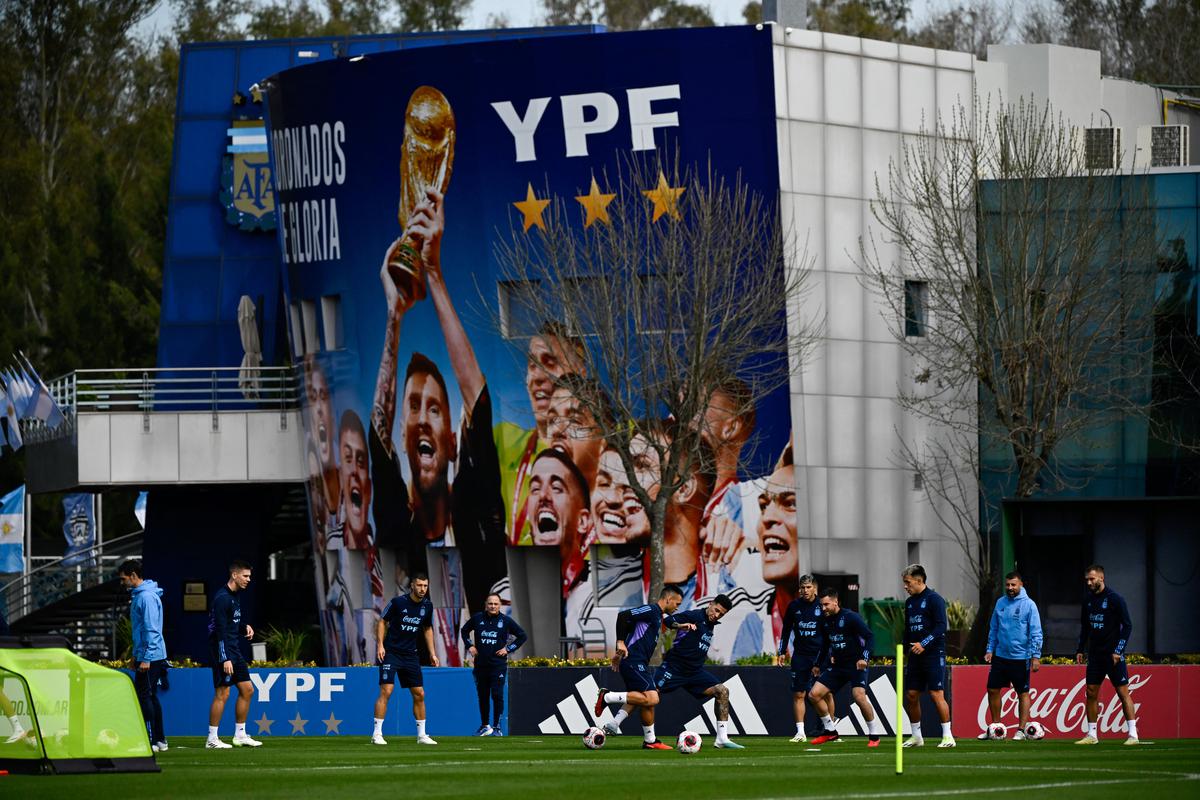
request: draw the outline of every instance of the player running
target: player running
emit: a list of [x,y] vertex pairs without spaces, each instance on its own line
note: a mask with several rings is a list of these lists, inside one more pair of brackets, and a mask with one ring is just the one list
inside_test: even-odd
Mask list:
[[621,611],[616,620],[616,653],[612,659],[612,670],[621,674],[626,686],[626,692],[613,692],[600,687],[594,710],[598,717],[606,704],[628,704],[638,707],[643,729],[643,749],[670,750],[671,746],[657,740],[654,729],[654,708],[659,702],[659,693],[654,682],[654,673],[648,662],[656,648],[659,634],[664,624],[671,628],[696,629],[693,623],[677,623],[670,617],[682,602],[682,593],[676,586],[667,585],[661,590],[659,598],[655,603]]
[[[817,708],[848,682],[851,686],[851,694],[868,724],[868,748],[877,748],[884,730],[866,693],[868,677],[867,669],[873,645],[873,635],[861,616],[850,610],[841,608],[837,591],[827,587],[821,594],[824,641],[818,662],[826,665],[809,694]],[[826,714],[820,717],[825,731],[813,740],[814,746],[836,741],[840,738],[832,715]]]
[[785,666],[789,664],[787,657],[789,638],[792,639],[791,676],[791,687],[796,727],[796,733],[789,741],[793,743],[803,743],[807,741],[804,723],[806,711],[806,695],[813,704],[820,716],[834,718],[834,698],[832,693],[826,696],[825,702],[820,706],[816,706],[809,693],[820,670],[818,661],[824,642],[823,614],[813,575],[804,574],[799,579],[800,596],[790,603],[785,612],[777,655],[777,666]]
[[1076,663],[1083,664],[1086,656],[1086,701],[1087,733],[1076,745],[1097,745],[1098,694],[1105,677],[1109,679],[1121,701],[1128,731],[1124,745],[1139,745],[1135,714],[1135,707],[1129,691],[1127,670],[1124,651],[1132,632],[1132,621],[1124,598],[1106,586],[1104,567],[1091,564],[1084,573],[1088,591],[1082,604],[1080,634],[1076,651]]
[[[501,599],[499,594],[492,593],[486,596],[484,611],[476,613],[462,626],[461,635],[473,660],[473,677],[476,684],[481,723],[476,736],[503,736],[500,720],[504,707],[504,684],[506,676],[508,656],[527,641],[526,633],[515,620],[501,613]],[[488,724],[489,698],[492,709],[492,725]]]
[[920,564],[911,564],[903,570],[902,579],[905,592],[909,595],[905,603],[906,623],[904,641],[910,652],[904,674],[905,705],[912,729],[912,736],[903,743],[903,747],[920,747],[924,745],[921,723],[920,693],[927,691],[938,712],[942,730],[942,740],[937,747],[952,748],[957,745],[951,732],[950,711],[944,696],[945,676],[945,634],[948,628],[945,600],[926,584],[926,572]]
[[426,712],[422,673],[418,657],[417,636],[423,636],[433,666],[438,667],[440,663],[435,651],[432,627],[433,607],[428,595],[429,581],[426,575],[418,573],[411,580],[409,594],[398,596],[389,601],[376,625],[377,656],[379,663],[380,692],[374,704],[374,731],[370,742],[375,745],[387,745],[381,733],[388,703],[396,681],[411,691],[418,744],[429,745],[438,743],[426,734]]

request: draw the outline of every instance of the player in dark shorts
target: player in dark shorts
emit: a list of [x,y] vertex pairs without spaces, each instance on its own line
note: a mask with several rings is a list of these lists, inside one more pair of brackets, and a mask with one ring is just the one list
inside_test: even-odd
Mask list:
[[[793,743],[803,743],[807,741],[804,725],[806,710],[806,700],[820,671],[818,659],[824,642],[823,615],[814,577],[807,574],[799,578],[800,596],[790,603],[785,612],[777,655],[777,666],[790,666],[796,734],[789,741]],[[815,707],[820,716],[834,718],[834,698],[830,693],[821,707]],[[790,638],[792,655],[789,663],[787,655]]]
[[926,585],[926,572],[920,564],[911,564],[902,571],[902,580],[905,592],[909,595],[905,602],[905,620],[904,644],[908,651],[904,674],[905,705],[912,729],[912,736],[903,743],[903,747],[919,747],[924,745],[921,723],[920,694],[927,692],[937,709],[942,729],[942,740],[937,747],[952,748],[957,746],[951,731],[950,712],[944,695],[946,670],[945,665],[945,636],[948,626],[945,601],[939,594]]
[[413,712],[419,744],[434,745],[438,743],[426,734],[425,694],[418,650],[418,637],[423,637],[433,666],[439,666],[439,660],[435,652],[432,628],[433,606],[428,596],[429,582],[426,575],[419,573],[412,578],[409,593],[395,597],[388,603],[376,625],[377,656],[379,663],[379,694],[375,702],[373,744],[386,745],[382,732],[387,707],[395,682],[410,690],[413,701]]
[[[210,749],[227,749],[231,747],[259,747],[262,743],[249,737],[245,730],[253,688],[246,661],[240,649],[240,638],[253,639],[253,628],[248,624],[243,624],[239,593],[247,588],[251,580],[252,567],[244,561],[236,560],[230,564],[228,581],[215,593],[210,607],[209,632],[210,659],[213,673],[214,696],[210,709],[209,730],[205,748]],[[235,732],[231,745],[218,739],[218,727],[232,685],[237,687],[238,695],[235,705]]]
[[[627,703],[638,707],[643,729],[643,749],[673,749],[656,739],[654,728],[654,707],[659,703],[659,693],[654,682],[654,671],[648,663],[656,648],[659,634],[664,624],[673,628],[678,627],[670,617],[682,602],[682,593],[677,587],[669,585],[664,587],[655,603],[621,611],[616,620],[616,652],[612,660],[612,670],[620,673],[626,685],[626,692],[613,692],[600,687],[594,713],[599,717],[607,703],[619,705]],[[680,627],[695,628],[691,623],[683,623]]]
[[1085,572],[1085,580],[1088,590],[1081,608],[1081,628],[1076,653],[1076,663],[1087,664],[1085,681],[1087,732],[1076,744],[1091,745],[1098,743],[1097,728],[1099,690],[1105,678],[1109,679],[1121,701],[1128,730],[1125,745],[1139,745],[1135,714],[1135,707],[1129,691],[1125,654],[1125,650],[1132,632],[1132,622],[1125,599],[1106,585],[1104,567],[1097,564],[1089,566]]
[[[830,588],[821,591],[824,643],[818,660],[824,668],[809,694],[817,707],[849,682],[852,697],[868,724],[868,748],[878,747],[880,738],[884,731],[867,694],[868,666],[873,646],[873,635],[861,616],[850,610],[841,608],[837,590]],[[824,732],[813,740],[813,744],[819,745],[838,740],[835,721],[826,714],[822,719]]]
[[[1029,723],[1031,702],[1030,689],[1030,674],[1039,670],[1043,635],[1037,606],[1024,589],[1021,575],[1014,571],[1005,575],[1005,593],[998,599],[989,622],[989,636],[984,659],[990,666],[987,685],[990,716],[993,724],[1002,724],[1001,694],[1011,686],[1018,696],[1018,727],[1012,739],[1025,740],[1025,726]],[[984,740],[991,738],[986,728],[977,738]]]

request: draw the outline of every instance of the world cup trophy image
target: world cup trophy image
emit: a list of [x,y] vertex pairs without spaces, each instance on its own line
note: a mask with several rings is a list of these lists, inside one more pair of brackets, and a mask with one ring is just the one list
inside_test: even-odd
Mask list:
[[[432,188],[445,193],[451,177],[455,137],[455,121],[451,107],[443,94],[431,86],[420,86],[411,94],[405,114],[405,124],[400,163],[401,188],[398,217],[401,226],[405,227],[417,204],[424,200],[427,189]],[[419,241],[407,231],[388,254],[387,265],[395,284],[411,305],[425,297],[425,286]]]

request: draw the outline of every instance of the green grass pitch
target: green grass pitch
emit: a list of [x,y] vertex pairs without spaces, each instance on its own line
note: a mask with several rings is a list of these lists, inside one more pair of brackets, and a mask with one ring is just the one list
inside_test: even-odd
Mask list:
[[1107,739],[1095,747],[1075,747],[1070,741],[1000,742],[961,741],[955,750],[937,750],[934,739],[921,749],[905,751],[905,774],[894,775],[894,740],[885,739],[878,750],[867,751],[865,739],[851,739],[817,749],[778,738],[742,737],[747,750],[713,750],[709,736],[699,754],[685,756],[673,751],[642,751],[637,736],[612,737],[602,751],[587,751],[576,736],[494,738],[439,737],[439,746],[418,746],[411,737],[391,737],[387,747],[370,746],[365,738],[264,738],[263,748],[208,751],[200,738],[174,738],[169,751],[158,756],[161,774],[44,777],[0,776],[0,797],[122,800],[126,798],[360,798],[404,795],[423,798],[478,798],[485,800],[549,798],[660,798],[668,800],[787,798],[850,800],[864,798],[990,797],[1010,793],[1018,797],[1155,799],[1200,797],[1200,740],[1165,740],[1136,747],[1121,747],[1121,739]]

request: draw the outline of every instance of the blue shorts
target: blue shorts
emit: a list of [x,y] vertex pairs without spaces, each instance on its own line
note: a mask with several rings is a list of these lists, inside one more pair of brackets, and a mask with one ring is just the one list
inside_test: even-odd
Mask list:
[[666,694],[678,689],[685,689],[695,698],[700,699],[705,697],[705,692],[712,687],[721,684],[720,680],[705,670],[701,669],[688,673],[681,673],[674,667],[663,664],[657,668],[654,677],[654,683],[660,693]]
[[868,670],[842,669],[834,667],[823,671],[816,681],[828,688],[831,693],[835,693],[848,683],[854,688],[861,688],[866,689],[868,680]]
[[1101,654],[1089,653],[1087,659],[1085,683],[1090,686],[1102,684],[1106,676],[1115,688],[1128,684],[1127,665],[1124,655],[1115,665],[1112,661],[1112,653],[1105,653]]
[[379,667],[379,685],[398,683],[405,689],[423,686],[423,676],[417,655],[396,653],[388,651]]
[[653,672],[649,666],[642,663],[632,662],[627,658],[620,662],[619,672],[624,681],[627,691],[647,692],[656,690]]
[[473,678],[477,686],[486,686],[501,685],[505,682],[507,670],[507,663],[503,663],[486,665],[480,666],[477,662],[473,669]]
[[933,652],[928,650],[919,655],[909,655],[905,666],[904,683],[905,690],[918,692],[933,691],[943,691],[945,687],[945,652]]
[[224,686],[230,686],[250,681],[247,663],[242,658],[228,659],[232,662],[233,672],[231,676],[224,673],[223,663],[217,650],[213,647],[210,651],[210,658],[212,666],[213,687],[217,688]]
[[987,689],[1006,689],[1010,686],[1019,694],[1024,694],[1030,692],[1030,661],[1010,659],[993,656],[990,667],[987,683]]
[[796,693],[806,693],[810,691],[816,679],[812,671],[816,664],[815,659],[803,657],[797,658],[793,657],[791,665],[791,692]]

